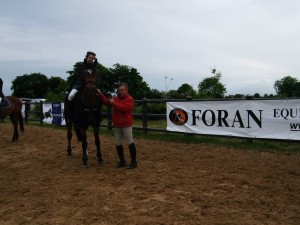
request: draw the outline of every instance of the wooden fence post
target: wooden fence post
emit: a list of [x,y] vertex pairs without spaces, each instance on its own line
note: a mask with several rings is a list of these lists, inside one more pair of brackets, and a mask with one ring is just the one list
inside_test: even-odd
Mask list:
[[24,112],[25,116],[25,122],[27,125],[28,122],[28,118],[29,116],[28,112],[30,109],[30,103],[27,101],[25,101],[25,108]]
[[43,114],[43,101],[40,101],[40,124],[43,124],[44,115]]
[[108,105],[110,106],[107,106],[107,117],[108,121],[107,122],[108,130],[112,130],[112,106]]
[[147,102],[148,102],[147,98],[143,98],[142,107],[142,113],[143,123],[143,127],[144,133],[147,133],[147,129],[148,125],[147,120]]

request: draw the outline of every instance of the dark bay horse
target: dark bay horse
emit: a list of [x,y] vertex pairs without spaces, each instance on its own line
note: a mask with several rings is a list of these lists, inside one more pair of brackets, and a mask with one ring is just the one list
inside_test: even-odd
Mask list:
[[9,116],[12,123],[13,123],[14,131],[12,138],[12,142],[14,142],[18,141],[19,135],[18,129],[18,125],[20,125],[20,129],[23,133],[24,131],[23,119],[22,114],[22,102],[19,98],[12,96],[6,96],[2,101],[0,105],[0,118],[4,118],[8,116]]
[[101,119],[102,114],[101,113],[102,103],[97,95],[95,87],[96,76],[92,74],[88,74],[87,70],[85,75],[84,73],[85,85],[82,91],[76,93],[75,97],[70,106],[66,96],[65,105],[68,105],[69,109],[65,108],[64,113],[66,123],[67,131],[68,145],[67,147],[68,157],[72,157],[71,139],[72,141],[72,127],[74,127],[75,133],[79,142],[82,142],[82,156],[83,166],[87,166],[88,157],[87,152],[87,130],[90,125],[93,129],[95,143],[97,150],[97,154],[98,162],[101,166],[103,162],[100,143],[99,130]]

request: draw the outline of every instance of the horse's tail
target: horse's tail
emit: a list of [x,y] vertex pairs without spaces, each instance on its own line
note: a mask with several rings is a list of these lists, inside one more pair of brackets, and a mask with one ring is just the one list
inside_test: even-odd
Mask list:
[[22,113],[20,113],[19,116],[19,121],[20,129],[23,133],[24,131],[24,126]]

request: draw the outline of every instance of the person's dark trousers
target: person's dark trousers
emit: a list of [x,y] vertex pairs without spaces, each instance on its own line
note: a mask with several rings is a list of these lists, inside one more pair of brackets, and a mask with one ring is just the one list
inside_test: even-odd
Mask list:
[[124,167],[126,166],[126,162],[124,156],[124,152],[123,147],[121,144],[120,146],[116,146],[117,151],[119,159],[119,161],[117,165],[116,164],[116,168]]
[[134,143],[132,143],[129,145],[129,149],[131,158],[131,162],[127,167],[127,169],[132,169],[137,167],[136,152],[136,147]]

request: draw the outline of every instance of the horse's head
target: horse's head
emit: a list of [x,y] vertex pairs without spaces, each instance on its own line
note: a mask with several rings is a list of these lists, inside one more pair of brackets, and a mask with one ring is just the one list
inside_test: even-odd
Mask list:
[[86,107],[95,107],[97,103],[96,84],[97,75],[95,72],[91,73],[87,72],[89,71],[84,71],[83,77],[84,76],[85,85],[83,89],[82,95],[82,99]]
[[97,77],[97,74],[95,72],[91,73],[89,73],[89,72],[85,70],[83,75],[84,75],[85,86],[84,88],[91,90],[91,89],[95,89]]

